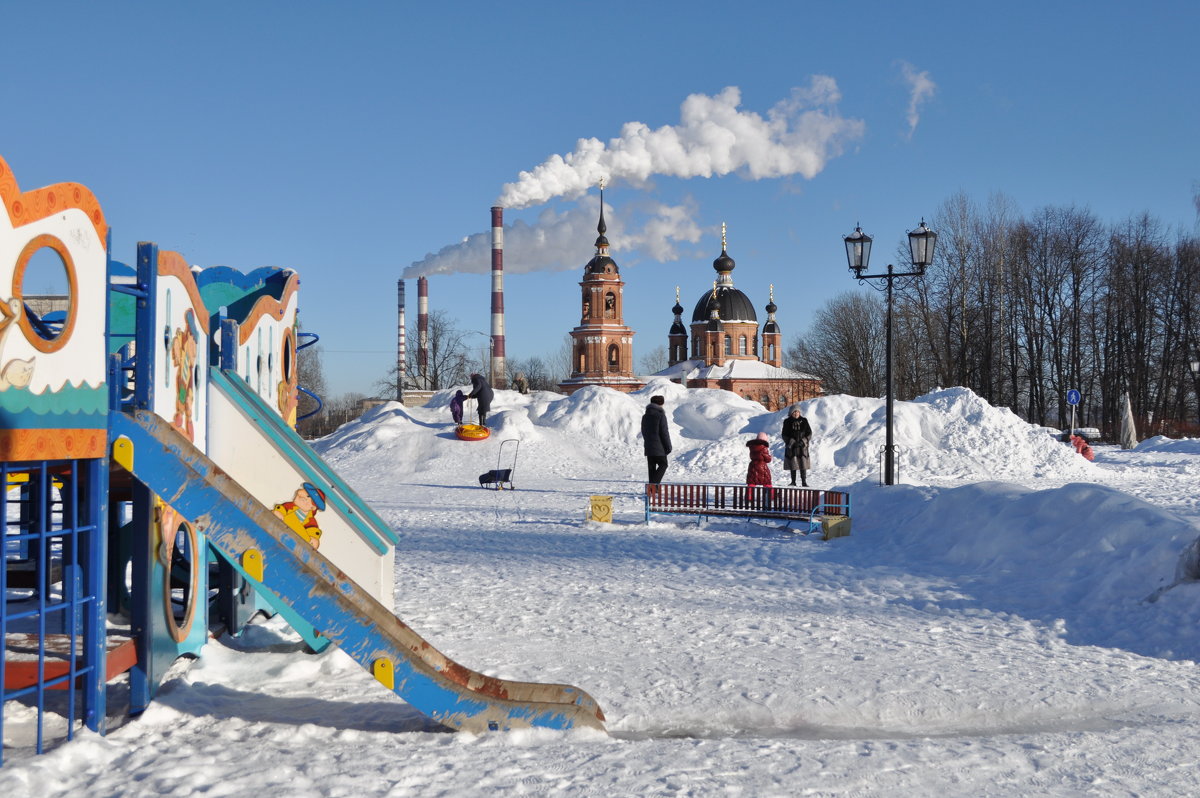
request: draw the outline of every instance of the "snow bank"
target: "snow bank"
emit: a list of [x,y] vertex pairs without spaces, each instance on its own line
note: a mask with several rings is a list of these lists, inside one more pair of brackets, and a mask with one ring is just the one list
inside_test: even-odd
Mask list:
[[[1071,449],[1047,436],[1041,428],[1028,423],[1006,408],[993,407],[970,390],[962,387],[935,391],[909,402],[895,401],[893,434],[898,450],[899,482],[918,484],[973,480],[1020,480],[1048,476],[1088,478],[1095,468]],[[814,468],[829,465],[843,472],[849,482],[879,474],[879,456],[886,439],[886,409],[884,401],[839,395],[810,400],[802,404],[814,428]]]

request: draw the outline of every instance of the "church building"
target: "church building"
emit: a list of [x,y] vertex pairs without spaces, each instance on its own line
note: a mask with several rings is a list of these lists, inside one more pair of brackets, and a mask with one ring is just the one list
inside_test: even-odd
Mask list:
[[760,332],[756,312],[750,299],[734,285],[732,274],[736,264],[727,252],[726,229],[722,223],[722,252],[712,265],[718,276],[696,303],[689,326],[684,325],[677,287],[673,322],[668,335],[668,368],[653,376],[665,376],[688,387],[721,388],[760,403],[770,411],[776,411],[821,394],[820,378],[782,367],[782,333],[775,317],[776,310],[772,286],[766,310],[767,318]]

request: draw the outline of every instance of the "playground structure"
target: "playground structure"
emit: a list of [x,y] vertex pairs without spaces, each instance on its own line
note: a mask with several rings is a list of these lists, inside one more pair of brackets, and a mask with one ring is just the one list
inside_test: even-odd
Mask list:
[[[146,709],[168,669],[179,657],[196,655],[212,633],[238,634],[256,613],[280,614],[315,651],[337,644],[396,695],[444,727],[475,732],[531,727],[603,729],[603,714],[588,693],[568,685],[515,682],[482,675],[446,658],[392,613],[395,533],[296,435],[299,278],[291,269],[265,268],[243,274],[229,268],[190,268],[182,255],[140,242],[133,266],[113,259],[107,222],[97,198],[84,186],[67,182],[23,193],[4,159],[0,161],[0,285],[9,289],[0,300],[0,454],[5,565],[0,571],[3,705],[0,734],[6,741],[26,736],[41,754],[48,740],[69,739],[83,726],[103,734],[110,714],[108,683],[127,672],[130,715]],[[61,268],[67,288],[50,309],[33,301],[31,273]]]

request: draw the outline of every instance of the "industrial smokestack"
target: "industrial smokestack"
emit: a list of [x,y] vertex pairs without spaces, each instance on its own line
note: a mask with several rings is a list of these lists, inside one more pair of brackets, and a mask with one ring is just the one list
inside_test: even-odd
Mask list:
[[428,366],[429,347],[428,328],[428,282],[426,276],[420,276],[418,280],[418,370],[423,389],[429,390],[430,385]]
[[504,315],[503,292],[503,207],[493,205],[491,209],[492,229],[492,285],[491,308],[491,361],[490,368],[493,387],[500,389],[507,388],[505,357]]
[[406,326],[405,303],[405,284],[403,279],[398,279],[398,320],[397,343],[397,368],[395,401],[403,403],[403,387],[406,376]]

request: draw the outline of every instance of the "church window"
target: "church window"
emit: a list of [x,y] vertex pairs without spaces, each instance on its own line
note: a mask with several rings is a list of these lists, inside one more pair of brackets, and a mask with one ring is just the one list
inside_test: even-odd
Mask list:
[[608,370],[611,372],[615,372],[619,371],[619,349],[617,345],[614,344],[609,346],[608,351]]
[[747,340],[744,335],[739,337],[739,355],[747,355]]
[[724,340],[724,351],[725,355],[732,355],[732,339],[730,335],[725,335]]
[[615,318],[615,296],[611,291],[605,294],[605,303],[604,316],[607,318]]
[[774,361],[775,357],[775,344],[772,343],[767,345],[767,360]]

